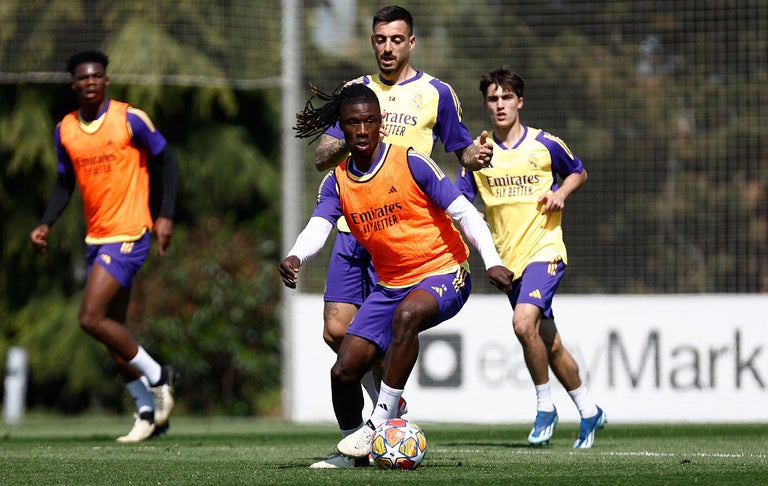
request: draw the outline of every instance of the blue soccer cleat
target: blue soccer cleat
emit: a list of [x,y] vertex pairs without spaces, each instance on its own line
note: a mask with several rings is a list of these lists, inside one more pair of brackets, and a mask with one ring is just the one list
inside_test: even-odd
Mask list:
[[528,437],[528,442],[532,445],[541,445],[549,442],[558,423],[557,409],[554,409],[550,412],[538,411],[536,417],[532,430]]
[[595,433],[603,428],[607,422],[606,416],[603,410],[599,407],[597,407],[597,413],[595,416],[588,418],[584,418],[581,420],[579,437],[574,444],[574,448],[583,449],[591,448],[594,443]]

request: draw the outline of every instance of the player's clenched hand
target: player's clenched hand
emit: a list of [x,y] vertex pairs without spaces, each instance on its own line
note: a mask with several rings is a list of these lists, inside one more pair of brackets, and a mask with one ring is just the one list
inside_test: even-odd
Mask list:
[[514,273],[505,267],[500,265],[491,267],[487,271],[487,275],[490,283],[503,292],[508,294],[512,289],[512,283],[514,279]]
[[155,221],[154,231],[157,237],[158,245],[158,252],[160,256],[164,256],[170,246],[174,226],[173,221],[167,218],[160,217]]
[[564,197],[559,191],[555,191],[557,192],[545,194],[538,198],[537,202],[539,205],[539,210],[542,215],[555,211],[562,211],[564,207],[565,201]]
[[47,240],[48,234],[50,230],[49,226],[45,224],[41,224],[33,230],[30,234],[30,240],[34,248],[39,252],[45,252],[48,245]]
[[281,261],[278,268],[282,280],[285,286],[292,289],[296,288],[298,280],[298,276],[300,265],[300,259],[292,254]]

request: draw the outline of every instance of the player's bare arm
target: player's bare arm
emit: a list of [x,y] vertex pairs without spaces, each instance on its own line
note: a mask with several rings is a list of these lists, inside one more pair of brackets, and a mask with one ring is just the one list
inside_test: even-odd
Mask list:
[[586,170],[579,173],[574,173],[567,176],[563,181],[557,191],[543,195],[538,200],[540,207],[540,213],[543,215],[555,211],[562,211],[564,207],[566,199],[574,192],[584,184],[588,176]]
[[320,138],[315,153],[315,166],[318,171],[324,171],[335,167],[343,161],[349,152],[348,148],[344,139],[338,139],[329,135],[322,134]]

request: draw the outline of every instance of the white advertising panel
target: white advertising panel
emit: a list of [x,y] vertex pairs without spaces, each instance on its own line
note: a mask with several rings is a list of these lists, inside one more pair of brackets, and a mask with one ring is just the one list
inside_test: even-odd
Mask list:
[[[580,366],[582,379],[611,422],[768,422],[768,296],[752,295],[582,296],[557,296],[554,304],[556,320],[562,339]],[[504,295],[473,295],[458,316],[420,335],[420,356],[403,395],[409,402],[409,417],[417,421],[489,423],[531,423],[535,414],[535,392],[523,360],[522,350],[512,330],[512,311]],[[322,341],[322,296],[294,293],[293,314],[286,351],[289,372],[286,417],[299,422],[334,422],[330,393],[330,369],[336,357]],[[578,414],[568,395],[552,375],[553,397],[562,421],[578,421]]]

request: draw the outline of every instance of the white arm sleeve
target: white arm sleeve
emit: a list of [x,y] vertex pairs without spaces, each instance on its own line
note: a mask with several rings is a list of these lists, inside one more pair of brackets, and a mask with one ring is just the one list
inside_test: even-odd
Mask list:
[[504,265],[497,251],[491,234],[486,223],[475,208],[462,194],[450,204],[446,211],[453,219],[457,221],[466,236],[479,252],[485,264],[486,270],[494,266],[500,265]]
[[293,246],[288,252],[286,256],[294,255],[299,258],[302,265],[317,254],[323,247],[333,227],[329,221],[320,217],[311,217],[306,226],[298,236]]

